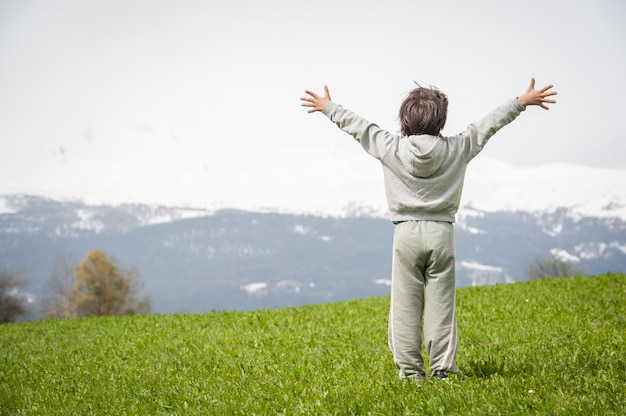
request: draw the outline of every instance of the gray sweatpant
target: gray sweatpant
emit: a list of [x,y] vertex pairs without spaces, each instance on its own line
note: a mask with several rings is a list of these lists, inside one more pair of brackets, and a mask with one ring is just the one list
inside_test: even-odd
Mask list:
[[425,221],[408,221],[397,224],[394,231],[391,296],[389,323],[389,346],[401,378],[425,378],[424,361],[422,354],[422,318],[424,322],[423,333],[431,371],[458,371],[456,364],[457,340],[455,301],[455,248],[453,224],[445,222]]

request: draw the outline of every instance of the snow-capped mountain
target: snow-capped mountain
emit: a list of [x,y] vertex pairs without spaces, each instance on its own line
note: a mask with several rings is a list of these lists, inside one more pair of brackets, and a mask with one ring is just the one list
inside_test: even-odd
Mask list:
[[620,218],[626,221],[626,169],[609,169],[586,167],[568,164],[551,164],[528,168],[517,168],[495,160],[479,157],[469,165],[464,193],[463,206],[491,212],[502,211],[553,212],[559,209],[566,209],[573,217]]
[[140,130],[124,132],[133,143],[133,148],[146,147],[146,154],[125,154],[117,149],[123,147],[123,140],[107,141],[114,133],[107,134],[105,139],[96,138],[51,150],[50,154],[40,155],[34,166],[15,166],[10,175],[0,175],[0,194],[25,194],[45,196],[60,200],[80,200],[90,204],[111,204],[136,203],[152,205],[194,207],[212,211],[228,208],[256,211],[339,216],[350,214],[351,206],[367,207],[382,216],[385,209],[380,171],[375,162],[356,147],[354,152],[338,149],[317,149],[300,150],[255,142],[227,142],[186,134],[183,138],[163,136],[153,130]]
[[[360,146],[343,135],[333,148],[313,148],[281,147],[253,139],[233,141],[208,138],[194,131],[174,132],[139,125],[129,129],[115,130],[91,127],[83,139],[66,144],[52,145],[46,149],[33,149],[30,162],[8,161],[0,172],[0,194],[26,194],[46,196],[59,200],[81,200],[89,204],[117,205],[127,203],[198,208],[213,211],[230,208],[261,212],[275,212],[340,217],[350,216],[364,210],[367,214],[385,218],[387,214],[381,169],[378,162],[364,153]],[[563,164],[556,164],[527,168],[512,167],[481,154],[469,164],[462,205],[490,212],[505,211],[545,212],[565,208],[574,216],[615,217],[626,219],[626,169],[602,169]],[[124,149],[145,149],[144,153],[125,152]]]
[[[387,219],[381,168],[377,161],[364,154],[357,145],[329,150],[300,151],[287,148],[269,148],[262,144],[205,146],[198,149],[195,142],[176,139],[153,141],[152,133],[145,132],[132,137],[151,147],[151,158],[119,154],[102,140],[85,141],[77,147],[60,148],[13,175],[0,175],[0,267],[22,270],[31,283],[29,290],[36,300],[60,255],[80,261],[91,248],[102,248],[126,267],[138,267],[157,312],[198,311],[217,309],[242,309],[294,305],[388,294],[393,226]],[[524,280],[527,263],[538,256],[554,256],[564,261],[582,263],[589,274],[626,270],[626,171],[559,164],[518,169],[481,155],[469,165],[461,208],[457,216],[457,274],[459,286],[503,283]],[[89,159],[74,157],[88,152],[99,156]]]
[[[358,298],[388,294],[390,279],[393,226],[387,219],[366,216],[328,217],[226,210],[216,211],[133,204],[114,206],[85,204],[80,201],[60,201],[28,195],[0,196],[5,211],[0,216],[0,264],[4,268],[21,270],[30,282],[28,293],[35,300],[43,296],[44,284],[54,270],[58,258],[69,258],[78,263],[92,249],[101,249],[119,261],[122,267],[137,267],[156,312],[198,312],[216,309],[244,309],[287,306]],[[459,286],[507,283],[526,279],[525,268],[534,258],[551,256],[583,266],[588,274],[626,271],[626,222],[618,218],[575,217],[566,209],[540,213],[498,211],[494,212],[466,209],[459,214],[456,230],[457,260],[457,281]]]

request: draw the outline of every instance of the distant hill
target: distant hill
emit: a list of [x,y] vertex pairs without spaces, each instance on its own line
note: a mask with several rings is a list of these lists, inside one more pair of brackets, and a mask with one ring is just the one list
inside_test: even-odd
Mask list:
[[[212,211],[141,204],[105,205],[88,205],[80,201],[57,200],[30,195],[5,195],[0,198],[0,267],[23,270],[31,285],[26,289],[36,299],[41,296],[43,282],[48,279],[58,257],[68,256],[80,262],[91,248],[103,249],[124,267],[137,266],[156,313],[219,310],[241,310],[289,306],[361,298],[389,294],[393,225],[386,219],[357,215],[343,218],[227,210]],[[502,211],[491,212],[465,209],[458,214],[456,229],[458,286],[504,283],[524,280],[526,263],[539,256],[556,255],[569,261],[582,262],[588,275],[626,270],[626,222],[618,218],[580,217],[565,209],[537,213]]]

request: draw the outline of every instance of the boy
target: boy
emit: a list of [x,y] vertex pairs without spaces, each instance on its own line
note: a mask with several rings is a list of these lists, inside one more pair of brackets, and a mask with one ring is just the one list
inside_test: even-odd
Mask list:
[[455,303],[455,253],[453,223],[459,206],[467,163],[480,152],[491,136],[514,119],[529,105],[535,105],[547,110],[547,104],[557,103],[549,97],[557,94],[551,84],[536,91],[534,77],[524,95],[509,100],[458,135],[446,137],[440,135],[447,118],[447,96],[438,90],[420,87],[412,90],[402,104],[399,113],[402,135],[392,134],[331,101],[328,87],[324,85],[324,96],[305,90],[306,97],[301,97],[302,107],[309,107],[308,113],[321,111],[342,130],[352,135],[370,155],[380,160],[383,170],[386,195],[391,219],[395,223],[393,246],[391,296],[389,320],[389,347],[401,378],[421,380],[426,377],[422,352],[422,318],[424,322],[423,332],[432,375],[444,379],[451,372],[459,371],[456,365],[457,341]]

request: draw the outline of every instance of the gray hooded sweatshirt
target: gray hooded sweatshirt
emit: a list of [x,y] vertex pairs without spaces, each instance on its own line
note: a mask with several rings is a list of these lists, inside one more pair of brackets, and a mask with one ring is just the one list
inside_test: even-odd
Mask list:
[[391,220],[395,222],[414,220],[440,221],[453,223],[460,203],[467,164],[481,151],[489,139],[500,129],[515,119],[524,109],[515,98],[507,101],[478,122],[469,125],[465,131],[457,135],[446,137],[431,136],[426,134],[406,136],[394,134],[380,128],[352,112],[333,102],[328,102],[323,109],[323,113],[341,129],[354,137],[369,154],[380,161],[383,168],[386,196]]

